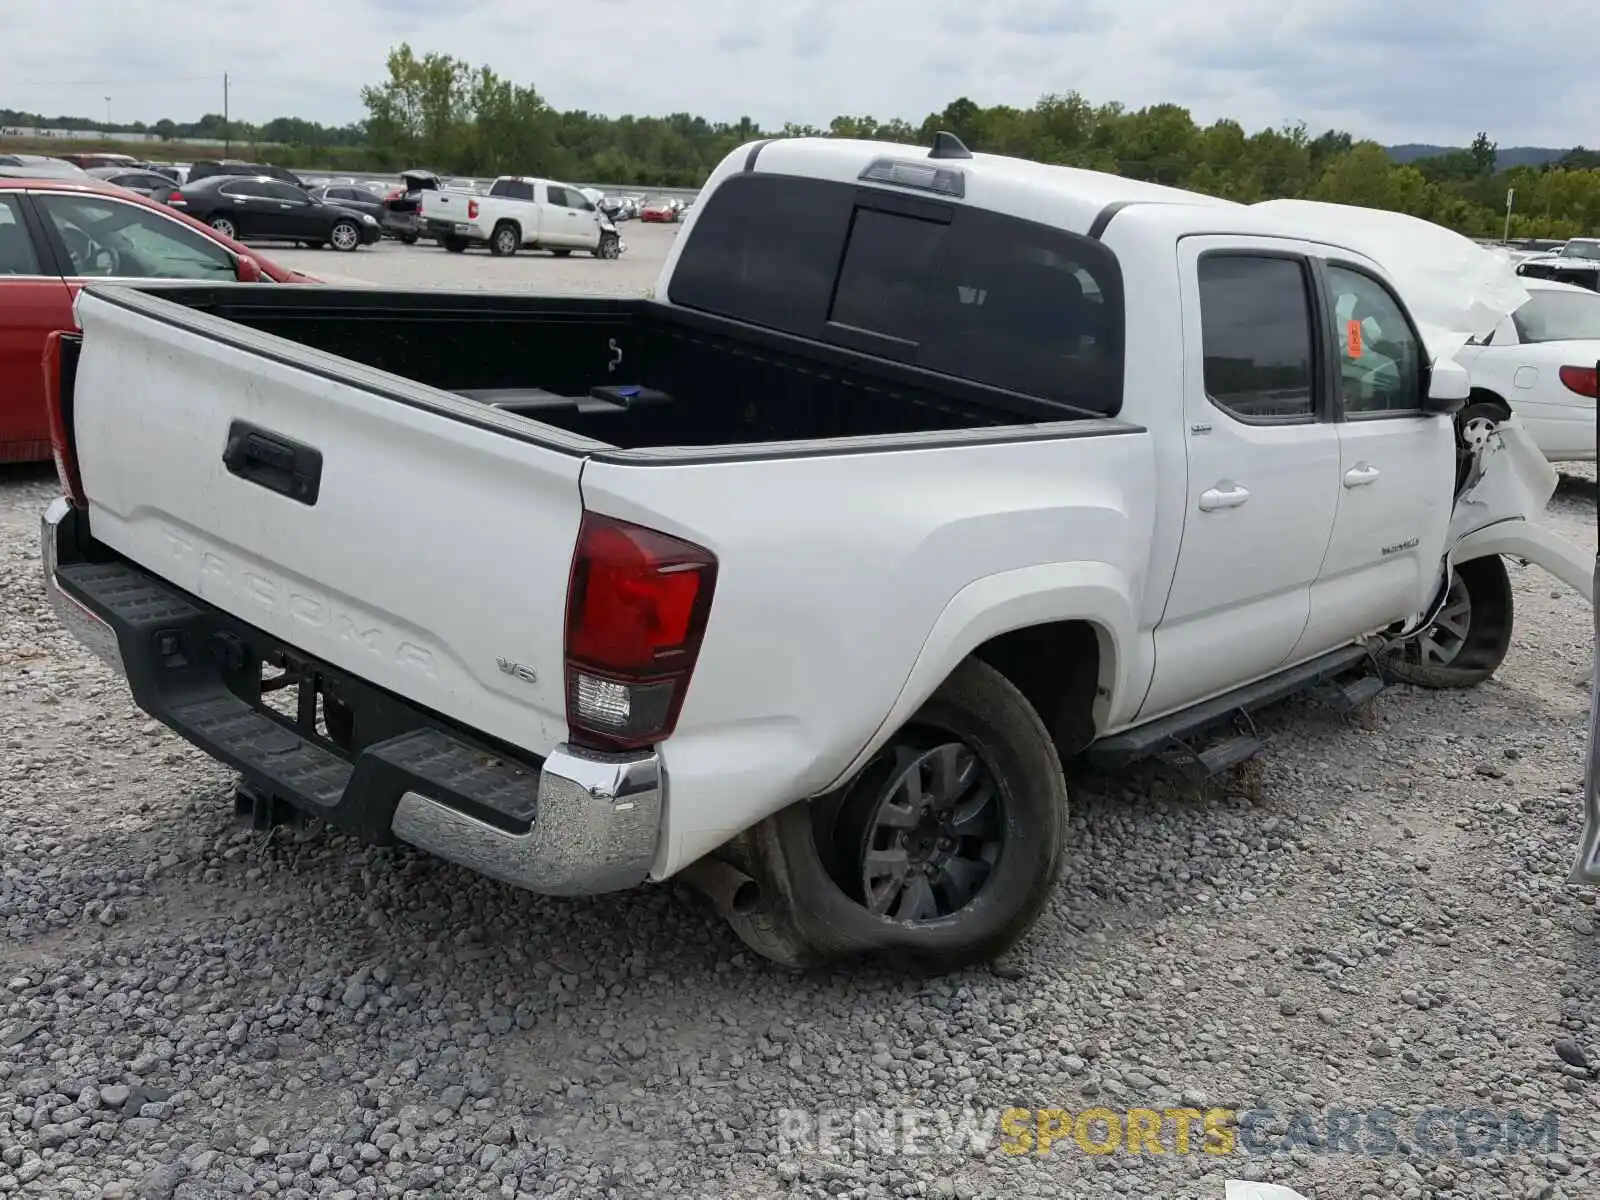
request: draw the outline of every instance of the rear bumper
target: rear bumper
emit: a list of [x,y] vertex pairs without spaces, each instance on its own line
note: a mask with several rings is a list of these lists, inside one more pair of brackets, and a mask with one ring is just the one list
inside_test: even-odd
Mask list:
[[[82,515],[58,499],[42,517],[41,548],[47,594],[63,625],[103,661],[127,677],[136,704],[207,753],[239,771],[254,788],[371,842],[403,841],[515,886],[546,894],[585,895],[625,889],[644,881],[656,857],[667,783],[657,754],[603,755],[563,745],[540,761],[485,742],[426,711],[274,641],[271,637],[126,562],[113,560],[88,540]],[[288,663],[302,683],[298,717],[285,716],[261,699],[261,663],[268,658]],[[318,689],[349,710],[354,750],[333,744],[318,723]]]
[[429,218],[425,222],[425,235],[434,238],[458,238],[470,241],[486,241],[488,234],[478,225],[471,222],[458,222]]

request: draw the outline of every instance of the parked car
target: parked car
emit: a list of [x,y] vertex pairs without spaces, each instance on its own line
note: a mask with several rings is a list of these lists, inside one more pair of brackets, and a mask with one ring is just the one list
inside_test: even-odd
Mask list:
[[0,154],[0,176],[11,178],[38,178],[45,177],[82,180],[90,178],[82,168],[63,159],[40,155],[26,154]]
[[652,198],[646,200],[639,210],[639,219],[645,223],[677,223],[681,216],[681,210],[674,200],[663,198]]
[[549,180],[510,176],[497,178],[485,196],[447,190],[422,193],[420,214],[425,233],[451,252],[462,253],[471,245],[484,245],[496,256],[510,256],[522,249],[546,249],[559,258],[581,249],[601,259],[616,259],[627,249],[613,222],[575,187]]
[[1519,275],[1529,278],[1548,279],[1572,284],[1594,291],[1600,291],[1600,238],[1572,238],[1551,253],[1528,258],[1517,264],[1516,270]]
[[174,181],[166,175],[150,170],[125,167],[92,167],[86,169],[89,175],[104,182],[133,191],[149,199],[164,203],[175,187]]
[[383,230],[374,216],[317,200],[301,188],[270,178],[223,174],[206,177],[169,193],[167,202],[231,238],[295,242],[310,247],[330,246],[346,253],[379,241]]
[[[1492,677],[1511,643],[1513,591],[1501,554],[1530,559],[1592,596],[1590,555],[1534,523],[1556,480],[1514,420],[1476,448],[1457,437],[1468,373],[1429,348],[1404,299],[1427,300],[1428,319],[1463,320],[1491,289],[1439,302],[1430,272],[1386,270],[1370,227],[1423,224],[1395,213],[1313,221],[1119,177],[970,153],[946,133],[930,153],[903,145],[792,138],[738,147],[712,173],[690,230],[667,260],[652,299],[356,290],[89,289],[80,301],[81,343],[59,344],[54,373],[64,491],[42,522],[45,587],[64,623],[124,674],[144,710],[242,774],[263,818],[297,809],[367,839],[405,841],[531,890],[581,895],[679,876],[704,888],[756,952],[790,964],[881,951],[949,967],[995,956],[1028,928],[1052,896],[1072,832],[1062,761],[1083,753],[1107,768],[1153,756],[1200,782],[1260,751],[1250,713],[1308,690],[1348,712],[1397,678],[1430,688],[1467,687]],[[295,724],[261,701],[264,671],[299,690]],[[1376,328],[1363,344],[1331,315],[1349,294]],[[1394,369],[1365,371],[1367,349]]]
[[84,152],[62,154],[61,158],[87,171],[92,171],[97,168],[113,167],[131,169],[138,166],[138,160],[129,154]]
[[0,178],[0,461],[47,460],[51,454],[40,368],[47,335],[53,330],[74,330],[73,303],[83,283],[93,279],[154,279],[310,281],[310,277],[286,269],[203,226],[127,190],[85,177],[82,181]]
[[1597,365],[1600,361],[1600,294],[1578,286],[1537,278],[1524,279],[1530,300],[1501,321],[1490,337],[1475,339],[1455,357],[1471,373],[1473,393],[1462,419],[1473,438],[1485,437],[1514,413],[1540,450],[1552,461],[1593,461],[1596,456],[1597,422]]
[[352,184],[335,184],[311,188],[308,193],[313,200],[330,206],[346,208],[358,213],[363,213],[373,218],[382,228],[386,215],[386,208],[382,197],[362,187]]
[[400,187],[390,192],[383,200],[385,229],[406,244],[415,244],[420,238],[423,229],[420,213],[422,199],[425,193],[442,190],[443,184],[434,172],[418,169],[402,172]]
[[218,175],[236,175],[271,178],[301,189],[305,188],[305,182],[290,170],[269,164],[255,163],[237,159],[207,160],[202,159],[188,165],[187,182],[193,182]]

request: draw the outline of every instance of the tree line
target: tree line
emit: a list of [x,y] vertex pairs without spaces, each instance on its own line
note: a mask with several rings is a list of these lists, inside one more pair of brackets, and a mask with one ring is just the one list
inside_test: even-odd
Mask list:
[[[1507,192],[1516,191],[1510,230],[1512,237],[1563,237],[1600,232],[1600,152],[1578,147],[1547,164],[1498,169],[1496,144],[1481,132],[1470,148],[1398,164],[1380,145],[1333,129],[1313,137],[1302,123],[1248,132],[1233,119],[1198,125],[1187,108],[1167,103],[1131,110],[1118,103],[1095,104],[1073,91],[1043,96],[1033,107],[985,106],[963,97],[916,123],[865,116],[837,116],[824,128],[792,124],[764,131],[752,119],[716,123],[684,112],[656,118],[555,110],[536,89],[444,53],[417,54],[405,43],[388,54],[385,79],[360,89],[366,121],[335,128],[289,117],[251,126],[210,114],[190,126],[162,121],[147,128],[169,139],[230,136],[239,154],[257,146],[261,157],[282,166],[380,172],[423,166],[448,175],[488,176],[511,173],[638,186],[696,187],[732,148],[757,137],[813,135],[868,138],[926,145],[940,128],[952,131],[973,149],[1105,171],[1246,202],[1289,196],[1390,209],[1426,218],[1474,237],[1496,237],[1503,233]],[[32,115],[0,111],[0,124],[43,124]]]

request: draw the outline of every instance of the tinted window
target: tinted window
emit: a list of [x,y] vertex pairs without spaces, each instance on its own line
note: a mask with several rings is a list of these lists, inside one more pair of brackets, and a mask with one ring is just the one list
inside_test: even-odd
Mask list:
[[1530,299],[1512,314],[1512,320],[1522,342],[1542,342],[1572,340],[1600,340],[1600,293],[1573,292],[1530,289]]
[[148,209],[96,196],[36,195],[35,202],[54,228],[66,250],[74,276],[192,279],[236,279],[236,262],[228,252],[198,232]]
[[1363,273],[1330,265],[1327,272],[1339,347],[1341,396],[1346,413],[1415,413],[1421,409],[1424,356],[1418,339],[1395,298],[1383,284]]
[[224,195],[261,197],[268,195],[266,182],[252,179],[240,179],[234,178],[219,186],[218,191]]
[[1246,421],[1306,420],[1313,415],[1313,335],[1304,264],[1297,260],[1239,255],[1207,255],[1200,259],[1198,269],[1205,390],[1213,402],[1229,414]]
[[534,185],[530,182],[518,180],[499,180],[494,183],[490,190],[490,195],[499,197],[512,198],[523,200],[535,200]]
[[262,194],[274,200],[305,203],[309,197],[303,190],[288,184],[279,182],[264,182],[260,185],[263,189]]
[[565,189],[555,185],[547,185],[546,192],[546,199],[549,204],[565,207],[571,207],[571,201]]
[[42,273],[29,231],[23,223],[16,197],[0,196],[0,277],[11,275],[36,275]]
[[1054,399],[1108,413],[1120,408],[1122,316],[1120,274],[1114,256],[1098,243],[1052,228],[966,206],[901,199],[830,181],[750,174],[726,181],[706,202],[669,285],[673,302],[801,335],[834,341],[972,381]]

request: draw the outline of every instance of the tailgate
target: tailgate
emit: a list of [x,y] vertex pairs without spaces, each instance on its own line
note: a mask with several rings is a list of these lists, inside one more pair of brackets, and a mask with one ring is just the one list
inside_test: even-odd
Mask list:
[[138,292],[86,290],[76,308],[84,342],[76,374],[73,426],[94,537],[159,576],[292,646],[434,711],[541,755],[566,736],[562,662],[566,587],[581,514],[579,476],[587,443],[455,397]]

